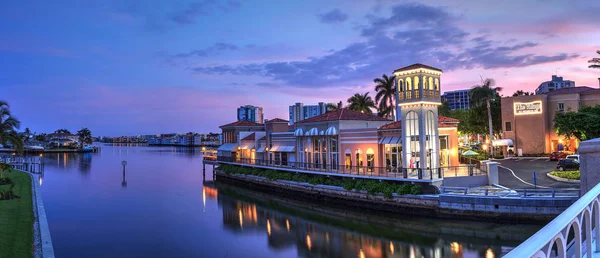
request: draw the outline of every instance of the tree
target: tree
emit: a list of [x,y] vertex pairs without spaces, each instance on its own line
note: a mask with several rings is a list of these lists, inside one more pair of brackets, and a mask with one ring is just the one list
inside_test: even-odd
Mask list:
[[71,132],[67,129],[59,129],[54,132],[56,133],[62,133],[71,134]]
[[381,78],[376,78],[373,80],[375,84],[376,82],[375,90],[377,93],[375,97],[375,102],[377,105],[378,115],[383,117],[394,118],[395,98],[396,90],[394,80],[395,82],[395,76],[388,77],[387,75],[383,74]]
[[31,130],[28,128],[26,128],[23,133],[24,138],[24,142],[28,142],[29,140],[32,135]]
[[569,138],[574,137],[581,141],[587,140],[600,137],[600,104],[595,106],[587,106],[583,107],[576,112],[572,111],[562,112],[556,112],[554,119],[554,128],[558,134]]
[[530,92],[526,92],[522,90],[518,90],[512,95],[513,97],[518,96],[525,96],[534,95],[534,94]]
[[500,99],[499,92],[503,89],[500,87],[494,87],[496,82],[492,79],[488,78],[488,79],[483,80],[481,85],[477,85],[472,88],[469,93],[471,104],[474,110],[473,111],[480,109],[484,106],[486,106],[487,110],[488,121],[489,139],[490,140],[489,149],[491,155],[493,158],[493,150],[491,142],[493,138],[492,107],[491,108],[492,102],[498,102],[499,106]]
[[47,134],[46,133],[42,133],[40,134],[35,136],[35,138],[38,142],[39,141],[43,142],[47,140],[46,138]]
[[364,113],[371,114],[373,113],[371,108],[376,108],[375,104],[372,98],[368,95],[370,93],[368,92],[362,95],[358,93],[349,98],[348,98],[347,102],[349,103],[348,109]]
[[327,112],[330,112],[339,110],[343,108],[342,101],[340,101],[340,102],[336,104],[334,103],[327,103],[326,106]]
[[19,154],[23,154],[23,142],[21,138],[17,135],[16,131],[20,126],[20,121],[16,117],[11,114],[9,104],[5,101],[0,101],[0,144],[5,145],[11,143],[16,150]]
[[82,128],[81,130],[77,131],[78,138],[80,143],[80,147],[82,148],[92,143],[93,141],[91,131],[87,128]]
[[446,101],[442,101],[442,104],[438,106],[438,114],[443,116],[450,117],[451,117],[451,115],[452,111],[448,102]]
[[[600,58],[593,58],[589,60],[588,59],[588,63],[592,64],[587,67],[591,68],[600,69]],[[596,53],[600,55],[600,50],[597,50]]]

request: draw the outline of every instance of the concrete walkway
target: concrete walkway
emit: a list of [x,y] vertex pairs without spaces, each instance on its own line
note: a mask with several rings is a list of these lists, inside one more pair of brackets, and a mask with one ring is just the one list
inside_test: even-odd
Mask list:
[[537,176],[537,186],[543,188],[579,188],[579,184],[566,183],[553,180],[545,175],[546,173],[555,170],[556,166],[556,161],[550,161],[546,158],[538,158],[536,159],[508,159],[499,161],[499,181],[500,185],[514,189],[519,188],[534,188],[533,181],[533,172],[536,172]]
[[20,170],[18,171],[29,174],[31,178],[32,182],[32,200],[34,212],[35,219],[34,224],[34,246],[35,248],[34,253],[36,258],[54,258],[55,256],[51,236],[43,202],[40,189],[40,175],[27,172]]

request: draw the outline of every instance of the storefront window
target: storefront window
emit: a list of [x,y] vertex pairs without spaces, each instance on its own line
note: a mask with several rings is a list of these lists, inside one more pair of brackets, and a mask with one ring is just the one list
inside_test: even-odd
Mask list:
[[346,169],[351,169],[352,165],[351,159],[351,155],[350,153],[346,153],[345,156],[345,163]]

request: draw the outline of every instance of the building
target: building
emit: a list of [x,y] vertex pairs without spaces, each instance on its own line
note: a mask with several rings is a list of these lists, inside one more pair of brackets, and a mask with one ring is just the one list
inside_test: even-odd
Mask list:
[[556,151],[561,151],[576,152],[578,147],[579,143],[576,139],[567,139],[556,134],[553,121],[554,115],[558,112],[571,111],[575,111],[584,106],[591,106],[600,104],[600,89],[585,87],[568,87],[549,92],[544,94],[525,96],[505,97],[501,99],[502,112],[503,138],[512,142],[517,155],[524,154],[533,154],[550,153]]
[[56,132],[54,133],[48,134],[46,137],[50,146],[63,147],[77,147],[79,144],[79,137],[76,135],[70,133],[60,132]]
[[239,121],[243,120],[250,121],[256,123],[262,124],[263,122],[263,108],[257,106],[248,105],[244,106],[240,106],[237,110],[237,120]]
[[464,89],[466,90],[461,90],[449,91],[445,92],[441,97],[442,102],[446,102],[448,103],[451,110],[463,109],[468,110],[469,110],[470,106],[470,99],[469,95],[470,89]]
[[225,144],[218,149],[218,158],[220,162],[228,162],[293,168],[299,170],[321,171],[379,176],[391,176],[408,180],[426,180],[432,183],[442,182],[445,168],[458,165],[458,138],[457,134],[458,120],[437,115],[437,109],[440,104],[440,69],[420,64],[415,64],[394,71],[397,81],[397,111],[399,115],[396,122],[375,115],[358,112],[343,108],[296,122],[291,128],[287,126],[288,121],[281,119],[274,119],[266,122],[264,126],[246,121],[242,124],[237,122],[221,126]]
[[556,90],[564,88],[575,87],[575,82],[573,81],[567,80],[563,80],[563,77],[560,77],[556,75],[552,75],[552,80],[541,83],[535,91],[535,94],[542,94],[550,92]]
[[320,102],[316,105],[305,105],[299,102],[289,107],[289,120],[290,126],[297,122],[306,119],[326,113],[328,111],[327,104],[323,102]]

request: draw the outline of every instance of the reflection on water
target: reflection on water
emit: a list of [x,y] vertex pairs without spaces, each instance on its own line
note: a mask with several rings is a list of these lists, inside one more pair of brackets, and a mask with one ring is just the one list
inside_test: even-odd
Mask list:
[[[317,204],[294,201],[212,181],[212,166],[207,166],[206,181],[202,178],[202,157],[198,148],[155,147],[121,145],[117,146],[103,145],[100,153],[44,154],[45,170],[41,190],[57,257],[298,257],[498,257],[527,238],[540,227],[523,225],[507,226],[463,221],[453,222],[412,218],[399,215],[375,214],[324,207]],[[124,160],[128,162],[125,171],[120,163]]]
[[[249,191],[235,187],[219,184],[219,189],[224,189],[228,192],[233,191],[234,195],[222,194],[217,195],[214,187],[205,185],[204,190],[215,191],[215,195],[210,198],[217,198],[223,213],[223,223],[226,229],[237,234],[253,234],[263,231],[268,239],[268,247],[275,250],[290,248],[295,248],[300,256],[307,257],[371,257],[375,258],[394,257],[430,257],[434,258],[449,257],[484,257],[489,258],[499,256],[503,253],[502,247],[509,248],[516,246],[520,241],[511,240],[506,241],[494,239],[472,239],[469,230],[479,230],[479,227],[462,229],[467,235],[422,234],[417,230],[406,232],[394,239],[394,231],[385,228],[385,222],[380,225],[367,223],[367,227],[371,227],[379,235],[372,235],[360,232],[360,227],[349,227],[338,226],[348,219],[345,215],[339,216],[324,217],[316,216],[321,222],[312,218],[311,214],[305,214],[300,205],[290,209],[295,201],[288,200],[286,204],[277,204],[277,208],[263,206],[250,199],[239,200],[237,194],[248,196]],[[416,220],[412,217],[411,222],[421,222],[416,228],[421,227],[440,232],[448,230],[440,226],[428,223],[429,219]],[[519,236],[525,240],[532,231]],[[495,231],[493,227],[486,228]]]

